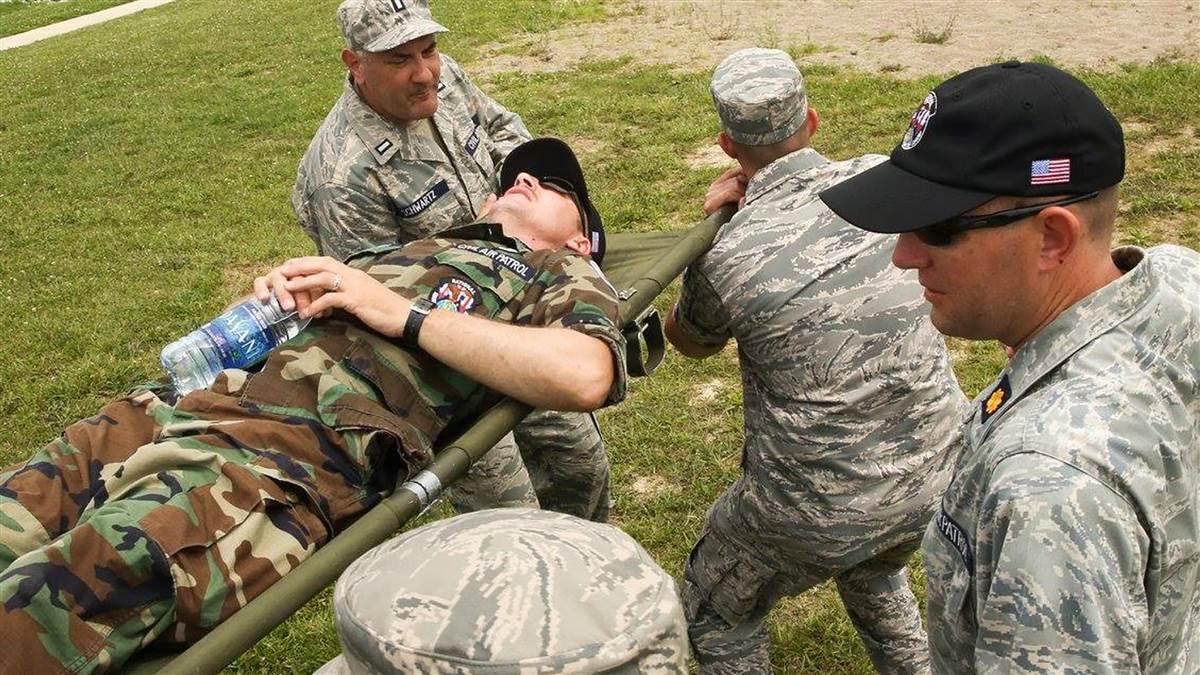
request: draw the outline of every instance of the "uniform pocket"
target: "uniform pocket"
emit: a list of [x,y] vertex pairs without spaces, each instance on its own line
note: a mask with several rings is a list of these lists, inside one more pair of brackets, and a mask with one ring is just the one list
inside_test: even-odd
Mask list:
[[711,531],[704,534],[690,555],[688,564],[690,578],[701,598],[731,626],[739,624],[749,616],[765,595],[764,589],[777,574],[773,566],[755,556],[747,550],[715,535]]
[[192,488],[142,518],[142,529],[166,556],[176,595],[176,624],[170,635],[177,641],[192,642],[279,580],[329,539],[323,520],[311,509],[304,496],[287,490],[271,479],[240,466],[225,465],[222,476],[209,485]]

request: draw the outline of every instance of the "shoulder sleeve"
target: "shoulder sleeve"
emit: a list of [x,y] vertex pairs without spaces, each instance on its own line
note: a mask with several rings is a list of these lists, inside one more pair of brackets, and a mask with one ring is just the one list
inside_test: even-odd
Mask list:
[[493,161],[498,166],[514,147],[532,138],[520,116],[508,110],[487,95],[474,84],[458,64],[448,56],[442,55],[443,62],[454,74],[467,99],[473,113],[491,141],[490,149]]
[[618,322],[618,301],[615,290],[596,265],[584,256],[560,252],[550,253],[541,268],[540,275],[527,304],[522,310],[517,322],[529,325],[563,328],[578,331],[602,341],[608,346],[614,360],[614,381],[606,404],[617,403],[625,397],[627,382],[625,343]]
[[685,270],[681,289],[675,310],[675,321],[679,328],[690,338],[698,344],[705,345],[721,345],[733,336],[730,329],[731,319],[719,296],[701,267],[702,258]]
[[975,645],[976,669],[981,672],[1140,672],[1138,646],[1148,636],[1149,620],[1143,575],[1151,544],[1132,505],[1100,481],[1057,459],[1035,453],[1023,453],[1004,459],[994,470],[977,526],[979,547],[976,560],[978,632]]
[[311,193],[297,211],[303,229],[316,243],[320,253],[342,260],[361,250],[397,241],[400,224],[390,206],[377,196],[372,196],[348,186],[326,183]]

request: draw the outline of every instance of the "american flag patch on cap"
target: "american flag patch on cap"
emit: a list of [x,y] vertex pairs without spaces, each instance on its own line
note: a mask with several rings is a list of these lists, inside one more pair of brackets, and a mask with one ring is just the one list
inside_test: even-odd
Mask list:
[[1071,160],[1067,158],[1038,160],[1032,162],[1030,185],[1037,185],[1063,183],[1068,183],[1071,179]]

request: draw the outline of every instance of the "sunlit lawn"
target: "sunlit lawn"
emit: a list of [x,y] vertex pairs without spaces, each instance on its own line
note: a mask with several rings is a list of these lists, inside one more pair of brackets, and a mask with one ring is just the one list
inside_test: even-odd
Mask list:
[[[15,461],[135,382],[156,376],[160,346],[204,321],[245,288],[253,273],[282,258],[310,251],[287,203],[297,162],[318,124],[341,90],[340,41],[332,15],[337,1],[209,0],[174,3],[103,26],[0,54],[0,420],[0,463]],[[487,84],[491,94],[523,115],[534,133],[561,135],[579,146],[600,208],[613,231],[679,228],[697,218],[703,190],[719,168],[693,169],[682,159],[709,143],[716,130],[704,72],[680,73],[628,61],[595,61],[561,73],[502,73]],[[735,477],[740,450],[741,399],[735,354],[731,350],[700,363],[673,355],[655,377],[635,384],[628,402],[601,415],[615,471],[615,521],[641,541],[672,572],[678,574],[710,501]],[[1164,64],[1083,75],[1128,125],[1131,169],[1123,193],[1122,239],[1147,245],[1167,241],[1200,245],[1200,136],[1200,67]],[[813,66],[805,68],[811,96],[825,118],[818,148],[835,159],[863,152],[887,152],[897,140],[913,107],[939,78],[910,81]],[[871,667],[829,586],[781,606],[775,618],[776,662],[780,673],[866,673]],[[469,69],[488,53],[484,45],[512,34],[537,35],[563,23],[603,19],[603,7],[595,2],[440,0],[438,18],[455,29],[441,43]],[[310,671],[338,651],[326,600],[318,600],[238,662],[237,670],[266,673]],[[958,373],[969,394],[978,391],[1000,367],[1002,357],[993,345],[954,344]],[[0,4],[0,29],[11,25],[22,12]],[[676,292],[672,287],[660,301],[666,307]]]

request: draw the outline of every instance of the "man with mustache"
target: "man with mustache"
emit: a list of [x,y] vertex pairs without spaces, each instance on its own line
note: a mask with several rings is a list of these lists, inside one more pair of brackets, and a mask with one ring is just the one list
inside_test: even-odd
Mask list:
[[[368,248],[430,236],[473,221],[496,191],[500,165],[514,147],[530,138],[522,119],[482,93],[454,60],[438,51],[437,35],[448,30],[433,19],[426,0],[345,0],[336,13],[346,46],[341,55],[349,72],[344,92],[319,128],[300,165],[291,201],[300,223],[322,254],[341,259]],[[497,506],[541,506],[600,521],[608,519],[610,465],[593,415],[535,411],[473,468],[471,473],[448,492],[450,501],[458,511]]]
[[1012,61],[968,70],[940,84],[925,97],[890,160],[820,194],[836,213],[866,231],[895,234],[892,263],[918,272],[933,324],[944,334],[975,340],[999,340],[1012,354],[1000,376],[978,396],[964,429],[955,472],[921,544],[927,574],[929,634],[933,669],[938,673],[1200,673],[1200,254],[1177,245],[1110,248],[1119,212],[1118,186],[1125,173],[1125,147],[1120,123],[1088,85],[1053,66]]

